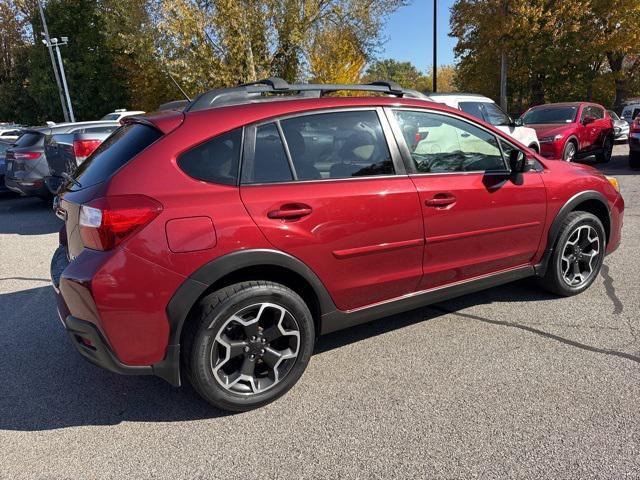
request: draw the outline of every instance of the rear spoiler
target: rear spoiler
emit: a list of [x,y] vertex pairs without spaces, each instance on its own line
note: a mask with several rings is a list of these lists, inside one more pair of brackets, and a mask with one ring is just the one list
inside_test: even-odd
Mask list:
[[126,117],[121,120],[121,125],[138,124],[146,125],[156,129],[166,135],[181,125],[184,120],[184,114],[182,111],[170,110],[169,111],[157,112],[142,116],[134,116]]

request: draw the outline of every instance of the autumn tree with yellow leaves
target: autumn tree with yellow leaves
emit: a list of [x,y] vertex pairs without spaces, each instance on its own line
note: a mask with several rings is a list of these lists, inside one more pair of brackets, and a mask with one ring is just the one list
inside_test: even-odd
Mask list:
[[632,0],[457,0],[451,10],[451,35],[458,40],[455,52],[458,60],[457,85],[460,90],[480,92],[495,98],[499,96],[500,52],[505,50],[508,62],[508,94],[512,111],[520,111],[530,105],[551,101],[574,100],[593,100],[619,108],[626,97],[637,93],[640,64],[638,57],[640,49],[640,2]]

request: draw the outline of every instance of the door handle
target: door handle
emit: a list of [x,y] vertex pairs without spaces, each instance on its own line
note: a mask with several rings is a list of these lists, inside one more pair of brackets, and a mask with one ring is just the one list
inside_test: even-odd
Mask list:
[[286,204],[275,210],[269,211],[267,215],[269,219],[283,219],[287,220],[298,219],[308,215],[312,213],[312,209],[310,206],[303,204]]
[[441,194],[437,194],[432,198],[425,201],[425,206],[436,207],[445,207],[454,204],[457,200],[456,196],[450,194],[439,193]]

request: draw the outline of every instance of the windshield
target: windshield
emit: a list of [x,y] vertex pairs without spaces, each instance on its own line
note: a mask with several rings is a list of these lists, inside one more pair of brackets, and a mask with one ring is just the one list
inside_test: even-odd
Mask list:
[[110,113],[112,114],[108,114],[103,117],[102,116],[102,120],[117,120],[120,118],[120,114],[114,113]]
[[576,117],[577,107],[573,106],[556,106],[552,107],[546,106],[535,107],[526,112],[522,119],[524,124],[562,124],[575,122]]

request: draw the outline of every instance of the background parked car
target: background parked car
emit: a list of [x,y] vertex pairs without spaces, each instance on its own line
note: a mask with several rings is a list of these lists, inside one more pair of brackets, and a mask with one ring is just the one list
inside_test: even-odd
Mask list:
[[631,103],[624,106],[621,116],[628,124],[631,124],[636,117],[637,117],[640,112],[640,103]]
[[115,111],[104,116],[101,120],[105,121],[116,121],[118,122],[124,118],[131,116],[140,115],[146,114],[144,111],[129,111],[125,109],[116,109]]
[[513,137],[521,143],[540,153],[540,147],[537,135],[535,130],[524,126],[515,121],[505,112],[490,98],[475,94],[447,93],[443,94],[431,93],[429,95],[430,99],[436,102],[445,104],[453,108],[461,110],[494,126]]
[[622,119],[612,110],[606,110],[609,114],[613,121],[614,129],[614,137],[615,141],[626,141],[629,135],[630,127],[629,123]]
[[611,158],[614,140],[613,120],[601,105],[583,102],[571,102],[540,105],[527,110],[521,118],[524,124],[536,130],[541,147],[541,154],[547,158],[569,161],[594,155],[599,163],[607,163]]
[[4,192],[10,190],[6,187],[5,182],[6,162],[5,159],[6,151],[11,145],[11,143],[4,141],[0,140],[0,192]]
[[631,168],[640,168],[640,116],[632,123],[630,130],[629,139],[629,145],[630,149],[629,156],[629,163]]
[[106,126],[119,125],[115,122],[91,121],[93,122],[83,122],[56,124],[51,126],[27,129],[7,151],[6,157],[7,167],[5,178],[6,186],[13,191],[27,196],[38,196],[44,199],[49,199],[52,195],[44,182],[45,177],[49,175],[49,169],[44,152],[44,143],[46,135],[50,135],[58,133],[88,133],[96,130],[101,130]]
[[17,126],[9,126],[7,127],[0,128],[0,140],[10,142],[15,141],[19,137],[22,132],[22,128]]
[[64,180],[63,173],[73,174],[76,168],[114,131],[120,126],[116,121],[111,124],[92,128],[88,131],[71,133],[59,133],[45,136],[45,156],[49,169],[49,173],[45,178],[45,184],[52,194],[56,194],[60,185]]

